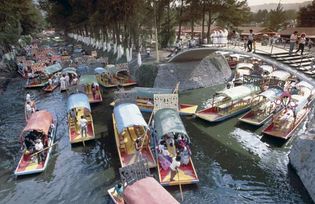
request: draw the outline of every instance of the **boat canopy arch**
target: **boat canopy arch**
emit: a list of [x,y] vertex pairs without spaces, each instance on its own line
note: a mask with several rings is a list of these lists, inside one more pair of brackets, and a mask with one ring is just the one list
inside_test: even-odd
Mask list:
[[72,67],[66,67],[68,68],[64,68],[62,71],[62,74],[69,73],[77,76],[77,72],[76,68]]
[[141,126],[147,128],[148,128],[148,125],[144,119],[137,105],[130,103],[123,103],[125,104],[120,104],[114,108],[114,116],[116,121],[116,125],[118,130],[118,133],[121,134],[125,129],[126,128],[133,126]]
[[227,97],[231,99],[232,101],[241,99],[255,93],[259,91],[261,89],[257,86],[251,85],[241,85],[243,86],[238,86],[233,88],[224,90],[216,93],[218,94],[216,95],[222,95]]
[[154,94],[170,94],[172,93],[172,89],[155,88],[141,87],[135,87],[133,90],[135,93],[137,97],[144,98],[153,98],[154,96]]
[[253,70],[254,68],[253,69],[254,65],[250,63],[239,63],[236,65],[236,69],[249,69]]
[[29,132],[35,130],[35,131],[45,133],[43,134],[48,135],[50,127],[53,122],[53,117],[51,113],[45,110],[39,110],[41,111],[34,112],[29,119],[26,126],[23,130],[23,132]]
[[95,74],[102,75],[100,74],[104,74],[109,75],[109,71],[106,69],[102,67],[98,67],[94,69]]
[[94,83],[98,84],[97,80],[95,75],[82,75],[80,78],[79,84],[82,85],[92,84]]
[[276,99],[282,95],[283,92],[284,91],[278,88],[271,88],[259,94],[259,96],[262,96],[266,98],[270,101],[271,101],[271,102],[276,100]]
[[188,135],[180,117],[177,111],[173,109],[167,108],[165,108],[157,111],[154,116],[154,127],[156,131],[158,139],[159,140],[165,135],[169,133],[180,133],[188,137]]
[[269,77],[274,78],[276,78],[283,81],[285,81],[292,75],[288,72],[280,70],[275,70],[277,71],[273,71],[269,76]]
[[46,67],[45,69],[44,67],[44,73],[47,75],[51,75],[62,70],[62,68],[60,64],[58,63],[51,65]]
[[68,97],[67,106],[67,110],[69,113],[72,109],[77,108],[84,108],[88,109],[91,113],[91,109],[87,95],[86,95],[82,93],[76,93],[74,94],[73,94]]
[[260,67],[261,69],[269,74],[273,72],[274,69],[273,68],[271,65],[261,65]]

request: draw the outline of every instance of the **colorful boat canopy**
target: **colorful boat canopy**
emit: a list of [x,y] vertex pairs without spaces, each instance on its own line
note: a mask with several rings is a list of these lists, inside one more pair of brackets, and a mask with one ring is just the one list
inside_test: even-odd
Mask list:
[[238,86],[233,88],[224,90],[216,93],[222,95],[223,95],[230,98],[232,100],[238,100],[248,96],[255,93],[256,92],[257,92],[261,89],[257,86],[251,85],[241,85],[243,86]]
[[238,63],[236,67],[236,69],[253,69],[253,67],[254,65],[250,63]]
[[116,74],[123,71],[128,72],[129,72],[128,69],[122,68],[118,68],[114,65],[111,64],[107,65],[105,69],[110,73],[113,75],[118,75]]
[[259,67],[265,71],[265,72],[272,73],[273,71],[273,67],[270,65],[262,65]]
[[116,122],[117,130],[118,128],[118,133],[121,134],[124,130],[125,128],[133,126],[142,126],[148,128],[148,126],[141,113],[137,105],[129,103],[125,103],[119,105],[114,108],[114,114]]
[[84,108],[88,109],[91,113],[91,109],[88,97],[85,94],[81,93],[77,93],[73,94],[68,97],[67,106],[67,110],[68,112],[74,108]]
[[277,70],[273,72],[269,75],[269,77],[273,77],[283,81],[285,81],[292,75],[288,72],[280,70]]
[[72,67],[66,67],[68,68],[64,68],[62,71],[62,73],[68,73],[72,74],[77,75],[77,71],[76,68]]
[[265,91],[260,94],[259,95],[264,97],[268,99],[268,100],[272,102],[273,101],[274,101],[279,97],[280,97],[283,92],[281,89],[275,88],[271,88]]
[[44,67],[44,73],[47,75],[51,75],[62,70],[62,66],[58,63],[51,65],[46,67],[45,69]]
[[80,78],[79,84],[82,85],[91,84],[95,83],[98,84],[97,80],[95,75],[82,75]]
[[178,113],[175,109],[166,108],[157,111],[154,116],[154,127],[156,131],[158,139],[160,139],[165,135],[169,133],[180,133],[185,135],[188,136],[186,130]]
[[39,110],[41,111],[34,112],[29,119],[26,126],[23,131],[24,132],[35,130],[39,132],[43,132],[46,135],[48,135],[48,133],[52,123],[53,123],[53,117],[51,113],[45,110]]
[[144,98],[153,98],[154,96],[154,94],[170,94],[172,93],[172,89],[155,88],[140,87],[136,87],[131,91],[135,91],[137,97]]
[[171,194],[164,188],[152,177],[147,177],[137,181],[131,185],[127,186],[123,193],[124,195],[124,199],[125,203],[132,204],[148,204],[146,203],[154,204],[158,204],[162,203],[169,204],[179,204]]
[[98,68],[94,68],[96,69],[94,70],[96,74],[104,74],[102,73],[108,74],[109,73],[107,69],[100,67],[96,67]]

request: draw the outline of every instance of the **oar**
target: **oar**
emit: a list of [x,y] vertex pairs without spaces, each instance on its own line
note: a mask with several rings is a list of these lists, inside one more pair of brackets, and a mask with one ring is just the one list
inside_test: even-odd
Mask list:
[[50,146],[47,147],[31,155],[31,157],[35,156],[35,155],[44,151],[52,147],[58,143],[59,142],[56,142]]
[[179,171],[177,168],[178,180],[180,190],[182,202],[184,200],[183,195],[181,183],[180,182]]

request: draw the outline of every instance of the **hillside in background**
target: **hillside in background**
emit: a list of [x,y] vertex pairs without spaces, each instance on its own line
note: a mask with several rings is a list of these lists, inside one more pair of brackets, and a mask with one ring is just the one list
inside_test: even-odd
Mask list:
[[[284,10],[288,10],[292,9],[297,10],[301,7],[303,7],[311,3],[311,1],[304,1],[306,2],[298,3],[283,3],[282,5],[284,9]],[[256,12],[260,9],[261,10],[265,9],[269,10],[274,9],[276,8],[278,4],[276,3],[268,3],[270,4],[265,4],[250,6],[250,8],[252,12]]]

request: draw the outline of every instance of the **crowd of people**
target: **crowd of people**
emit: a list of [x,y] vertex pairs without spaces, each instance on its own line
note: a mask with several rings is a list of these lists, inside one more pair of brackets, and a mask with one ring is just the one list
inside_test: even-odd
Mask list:
[[190,142],[188,137],[180,133],[167,133],[159,142],[158,149],[158,156],[161,167],[165,170],[169,169],[170,167],[171,173],[170,181],[174,181],[174,176],[175,176],[178,169],[181,165],[188,165],[190,160],[191,153],[190,146]]

